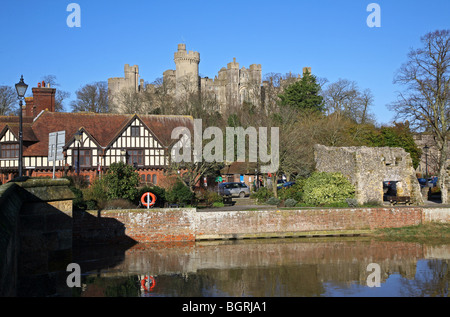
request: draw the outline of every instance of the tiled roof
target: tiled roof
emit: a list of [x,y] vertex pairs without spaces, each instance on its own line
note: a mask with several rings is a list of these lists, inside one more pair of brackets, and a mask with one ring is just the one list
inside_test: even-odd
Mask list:
[[[106,147],[111,144],[131,121],[135,117],[139,118],[151,131],[163,146],[170,146],[176,141],[171,139],[171,135],[172,131],[175,127],[182,126],[188,127],[192,132],[193,128],[193,118],[189,116],[138,115],[130,114],[109,114],[87,113],[76,113],[54,112],[45,111],[33,121],[31,117],[23,117],[23,123],[24,141],[31,141],[36,142],[24,149],[23,156],[46,156],[48,152],[49,133],[59,131],[66,131],[66,142],[68,142],[81,127],[88,132],[101,147]],[[0,117],[0,132],[7,124],[14,134],[18,135],[18,117],[6,117]]]
[[256,162],[234,162],[229,165],[225,166],[221,171],[222,176],[223,175],[240,174],[255,174],[255,170],[257,166]]

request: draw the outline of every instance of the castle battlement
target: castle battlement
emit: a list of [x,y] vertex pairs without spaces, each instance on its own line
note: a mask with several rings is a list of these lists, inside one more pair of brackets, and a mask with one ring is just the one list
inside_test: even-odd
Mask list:
[[185,52],[187,51],[180,51],[174,53],[174,59],[175,61],[184,60],[193,61],[199,63],[200,61],[200,56],[199,52],[191,51]]

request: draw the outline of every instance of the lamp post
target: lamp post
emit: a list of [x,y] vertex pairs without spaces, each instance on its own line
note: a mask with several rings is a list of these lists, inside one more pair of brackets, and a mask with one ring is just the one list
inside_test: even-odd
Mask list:
[[15,84],[15,87],[18,95],[19,101],[19,160],[18,164],[19,172],[19,177],[23,176],[23,127],[22,108],[23,104],[22,103],[22,99],[24,98],[28,85],[24,83],[23,76],[22,74],[19,83]]
[[127,162],[127,153],[126,149],[122,149],[121,151],[121,155],[124,159],[124,163],[125,165],[129,164]]
[[429,147],[426,144],[425,147],[423,149],[425,153],[426,163],[426,179],[428,183],[428,165],[427,160]]
[[74,135],[76,141],[78,141],[77,156],[77,176],[79,176],[80,172],[80,145],[83,133],[79,130]]

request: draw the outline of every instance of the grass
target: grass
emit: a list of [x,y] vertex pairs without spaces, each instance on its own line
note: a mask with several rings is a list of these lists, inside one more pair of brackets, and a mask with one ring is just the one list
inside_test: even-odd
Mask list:
[[383,240],[402,240],[406,241],[427,242],[443,242],[450,243],[450,223],[430,222],[431,223],[422,224],[415,226],[410,226],[398,228],[389,228],[379,229],[375,230],[373,234],[374,236]]

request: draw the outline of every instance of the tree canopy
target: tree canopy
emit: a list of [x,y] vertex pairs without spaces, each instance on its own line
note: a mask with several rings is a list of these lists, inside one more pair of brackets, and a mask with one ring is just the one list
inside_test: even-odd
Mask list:
[[321,89],[320,85],[316,82],[316,77],[308,72],[305,72],[301,80],[296,81],[288,86],[286,88],[283,93],[279,94],[280,102],[282,106],[287,106],[295,108],[299,110],[312,110],[323,111],[323,97],[319,93]]

